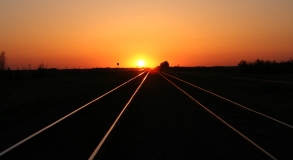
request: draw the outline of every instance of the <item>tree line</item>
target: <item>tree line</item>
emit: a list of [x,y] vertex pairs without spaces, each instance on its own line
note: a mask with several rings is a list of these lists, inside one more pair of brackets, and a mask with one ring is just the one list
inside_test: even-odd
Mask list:
[[293,73],[293,62],[292,57],[290,60],[286,61],[277,62],[276,60],[272,61],[266,60],[266,61],[258,59],[256,61],[252,62],[248,62],[244,60],[241,61],[238,65],[239,70],[244,73],[272,73],[276,74],[283,73]]

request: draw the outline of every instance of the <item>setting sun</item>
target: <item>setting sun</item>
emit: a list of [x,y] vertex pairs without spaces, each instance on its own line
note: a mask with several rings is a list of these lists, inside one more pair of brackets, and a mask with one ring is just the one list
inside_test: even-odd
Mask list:
[[137,63],[137,64],[139,67],[143,67],[145,63],[143,60],[139,60]]
[[42,62],[48,67],[61,69],[72,68],[116,68],[119,61],[119,68],[141,67],[150,68],[157,67],[162,61],[168,61],[171,66],[221,66],[237,66],[241,60],[254,61],[258,59],[282,61],[286,61],[292,57],[293,31],[292,33],[293,23],[292,19],[293,11],[293,0],[282,0],[278,1],[258,0],[252,1],[242,0],[238,1],[224,0],[220,2],[216,0],[207,1],[187,0],[178,1],[174,0],[166,1],[146,1],[128,0],[128,2],[103,0],[83,3],[79,0],[73,0],[68,3],[64,1],[48,1],[44,3],[40,1],[31,1],[16,0],[12,1],[0,1],[0,9],[1,21],[0,52],[5,51],[8,61],[6,66],[13,70],[22,69],[37,69]]

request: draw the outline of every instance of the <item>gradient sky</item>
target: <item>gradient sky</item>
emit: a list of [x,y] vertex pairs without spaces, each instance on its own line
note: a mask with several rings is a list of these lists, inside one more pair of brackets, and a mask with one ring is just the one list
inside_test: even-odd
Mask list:
[[36,68],[42,62],[50,67],[66,68],[103,67],[116,67],[116,63],[120,62],[120,67],[136,67],[139,59],[144,59],[147,67],[155,67],[163,61],[169,61],[170,65],[191,66],[227,66],[236,65],[242,60],[253,61],[257,59],[286,61],[293,57],[293,0],[157,0],[89,0],[85,1],[73,0],[2,0],[0,4],[0,50],[5,51],[8,59],[8,65],[13,69],[27,67],[30,63],[32,68]]

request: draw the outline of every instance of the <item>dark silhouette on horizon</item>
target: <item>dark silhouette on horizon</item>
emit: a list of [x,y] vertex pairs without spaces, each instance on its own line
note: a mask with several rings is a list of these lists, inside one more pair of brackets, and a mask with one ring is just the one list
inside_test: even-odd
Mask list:
[[168,69],[169,68],[169,64],[168,61],[165,61],[161,63],[160,66],[160,70]]
[[7,59],[6,54],[3,50],[0,55],[0,71],[4,71],[7,67]]
[[272,61],[272,62],[268,60],[266,61],[257,59],[255,62],[248,62],[244,60],[241,61],[238,65],[239,70],[244,73],[271,73],[269,74],[275,73],[273,74],[293,73],[293,62],[292,57],[290,60],[283,62],[285,61],[280,62]]
[[37,74],[39,78],[40,78],[44,77],[46,68],[45,67],[44,63],[41,63],[38,68],[38,70]]

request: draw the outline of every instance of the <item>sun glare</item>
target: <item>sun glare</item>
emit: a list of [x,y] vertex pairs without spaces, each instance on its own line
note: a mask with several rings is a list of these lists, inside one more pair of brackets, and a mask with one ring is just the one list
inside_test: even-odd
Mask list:
[[143,67],[145,63],[143,60],[139,60],[137,63],[137,64],[139,67]]

